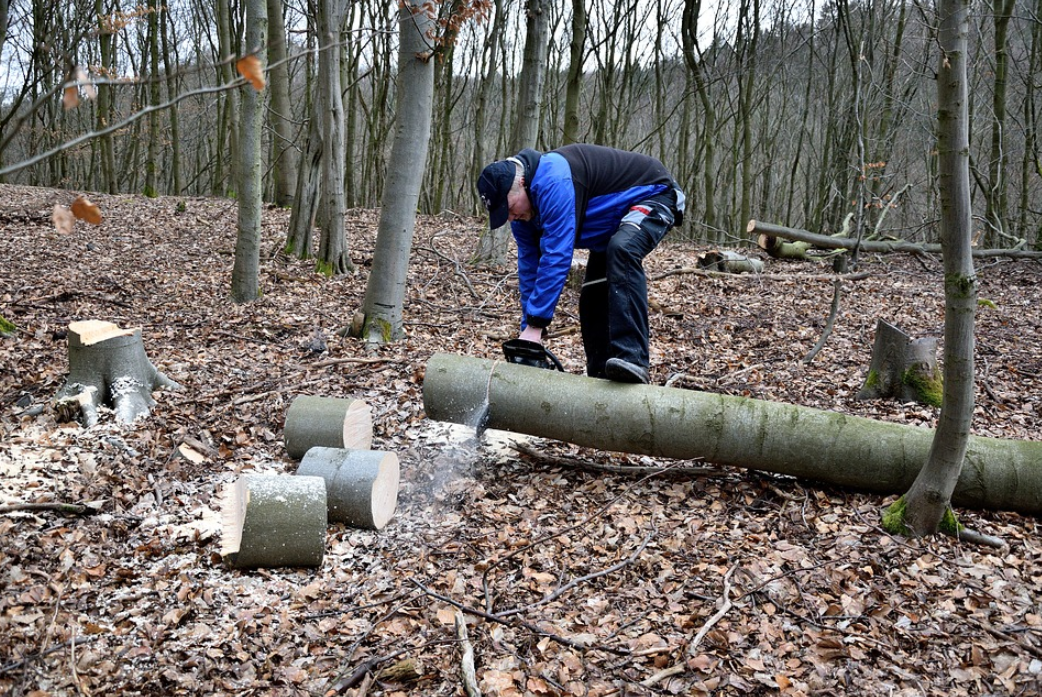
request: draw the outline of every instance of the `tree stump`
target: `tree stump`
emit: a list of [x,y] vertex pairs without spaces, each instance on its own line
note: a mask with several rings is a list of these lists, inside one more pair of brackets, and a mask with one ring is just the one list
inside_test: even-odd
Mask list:
[[221,556],[229,566],[236,568],[280,567],[317,567],[321,565],[324,553],[327,524],[327,500],[325,482],[321,477],[244,475],[225,489],[222,507],[223,530],[221,544]]
[[370,406],[361,400],[306,396],[302,396],[295,399],[288,410],[284,430],[285,444],[289,457],[298,461],[314,446],[351,449],[367,450],[371,447],[373,436],[372,416]]
[[399,461],[395,453],[365,450],[350,450],[317,446],[308,450],[296,472],[297,476],[320,477],[325,481],[327,494],[329,522],[341,522],[354,527],[377,530],[381,529],[391,520],[396,507],[399,482]]
[[932,337],[913,339],[896,327],[884,321],[878,320],[869,373],[864,384],[857,395],[857,399],[894,398],[939,407],[942,399],[943,381],[936,359],[937,339]]
[[56,406],[60,415],[80,419],[88,428],[98,421],[98,407],[103,405],[114,409],[117,420],[124,423],[130,423],[140,416],[147,415],[156,403],[151,394],[154,389],[161,387],[180,389],[180,385],[164,375],[150,362],[145,352],[140,328],[122,329],[110,322],[91,320],[70,323],[68,330],[69,376],[65,385],[56,396]]

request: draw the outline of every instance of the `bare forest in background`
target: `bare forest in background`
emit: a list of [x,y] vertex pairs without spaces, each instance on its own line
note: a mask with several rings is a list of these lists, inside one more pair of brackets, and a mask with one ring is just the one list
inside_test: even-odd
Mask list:
[[[643,151],[663,160],[690,194],[688,222],[678,235],[711,244],[740,243],[750,217],[817,232],[936,241],[938,212],[935,85],[936,47],[933,6],[884,0],[787,3],[744,0],[718,7],[695,0],[541,2],[549,21],[545,90],[540,112],[538,148],[551,149],[565,142],[569,85],[579,98],[574,140]],[[246,53],[243,3],[173,0],[133,6],[109,0],[0,0],[0,182],[114,193],[233,196],[239,88],[232,88],[235,57]],[[1038,133],[1042,63],[1042,0],[997,0],[975,6],[971,20],[970,85],[972,196],[978,245],[1039,248],[1042,222],[1042,161]],[[472,181],[484,163],[506,155],[517,111],[527,8],[521,0],[493,0],[481,21],[451,22],[455,1],[431,5],[446,18],[439,42],[431,45],[436,77],[431,141],[419,207],[422,213],[477,213]],[[346,144],[344,193],[348,207],[379,207],[396,121],[397,3],[357,0],[346,3],[339,49]],[[283,22],[272,22],[268,46],[270,67],[287,71],[289,100],[266,103],[264,199],[282,205],[292,204],[292,186],[316,102],[316,2],[268,2],[283,11]],[[75,109],[63,108],[62,88],[79,67],[99,90]],[[581,8],[585,31],[574,32],[573,16]]]

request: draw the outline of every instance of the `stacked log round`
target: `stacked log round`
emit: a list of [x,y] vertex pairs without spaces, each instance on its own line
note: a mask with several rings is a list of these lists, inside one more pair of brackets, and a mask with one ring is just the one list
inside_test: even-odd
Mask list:
[[301,460],[310,448],[317,446],[336,448],[367,450],[371,447],[373,436],[371,408],[362,400],[309,396],[301,396],[294,400],[287,413],[284,434],[287,453],[293,460]]

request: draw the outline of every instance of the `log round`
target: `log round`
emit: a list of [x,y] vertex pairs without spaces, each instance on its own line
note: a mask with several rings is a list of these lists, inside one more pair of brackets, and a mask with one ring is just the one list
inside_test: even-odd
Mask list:
[[392,518],[396,508],[400,474],[398,457],[395,453],[366,450],[350,450],[317,446],[308,450],[295,474],[302,476],[320,477],[325,481],[327,493],[329,522],[340,522],[354,527],[376,530],[382,529]]
[[[428,418],[472,426],[487,401],[487,426],[606,450],[732,465],[891,494],[904,494],[926,461],[933,437],[933,430],[879,421],[794,405],[687,390],[620,383],[458,355],[435,354],[428,363],[423,388],[424,407]],[[1042,443],[971,437],[962,473],[952,501],[958,505],[1035,514],[1042,512]]]
[[310,396],[300,396],[293,401],[287,413],[284,429],[285,444],[289,457],[298,461],[314,446],[367,450],[371,447],[373,436],[371,409],[368,404],[360,400]]
[[325,481],[321,478],[255,474],[242,476],[226,489],[222,507],[223,528],[221,554],[228,565],[237,568],[280,567],[317,567],[322,563],[327,525],[327,507]]

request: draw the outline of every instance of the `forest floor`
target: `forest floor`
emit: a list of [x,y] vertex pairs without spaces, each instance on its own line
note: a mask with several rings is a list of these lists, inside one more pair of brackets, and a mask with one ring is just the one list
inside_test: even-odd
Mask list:
[[[228,300],[236,227],[235,202],[217,199],[90,195],[106,219],[60,235],[50,222],[53,204],[70,205],[70,192],[0,185],[0,313],[20,328],[14,337],[0,340],[0,506],[29,502],[93,503],[93,516],[29,510],[0,514],[0,693],[15,695],[183,694],[366,695],[463,695],[453,615],[465,607],[480,687],[485,695],[1042,695],[1042,530],[1036,518],[1005,512],[959,509],[962,522],[1008,543],[1000,550],[947,538],[907,539],[882,532],[879,513],[893,498],[753,471],[692,462],[707,469],[694,475],[636,475],[596,470],[617,465],[668,467],[677,463],[527,438],[525,455],[504,445],[505,432],[476,447],[470,430],[426,420],[421,395],[425,364],[435,351],[494,358],[517,326],[516,275],[466,265],[482,221],[450,215],[419,220],[409,275],[406,340],[374,350],[337,333],[361,306],[377,223],[375,210],[350,212],[348,240],[357,274],[329,280],[280,253],[288,212],[265,210],[261,300],[237,306]],[[829,262],[766,262],[765,277],[666,273],[692,267],[703,246],[667,242],[649,258],[654,383],[801,405],[923,427],[935,425],[937,409],[889,401],[857,401],[880,317],[916,336],[942,336],[943,279],[939,260],[898,255],[864,257],[859,267],[868,277],[846,283],[835,328],[813,362],[801,361],[821,337],[833,296]],[[360,398],[373,409],[375,449],[397,453],[402,476],[396,517],[379,533],[330,525],[324,561],[319,569],[230,570],[219,557],[221,491],[243,472],[292,473],[297,465],[285,455],[282,427],[289,404],[303,394]],[[1042,422],[1042,267],[1032,261],[978,261],[982,305],[978,318],[976,435],[1038,441]],[[66,327],[85,318],[141,328],[150,360],[185,389],[158,391],[151,415],[122,427],[106,412],[93,428],[58,422],[51,404],[68,370]],[[549,343],[571,373],[583,370],[574,291],[567,290]],[[187,442],[207,456],[198,464],[175,454]],[[418,676],[381,672],[406,660]],[[308,350],[317,331],[327,340],[324,353]]]

